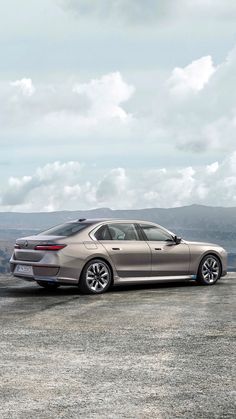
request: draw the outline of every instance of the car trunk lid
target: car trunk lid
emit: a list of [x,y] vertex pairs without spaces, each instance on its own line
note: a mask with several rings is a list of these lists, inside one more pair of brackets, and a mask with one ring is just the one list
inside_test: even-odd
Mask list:
[[[17,239],[14,252],[14,257],[16,260],[25,261],[39,262],[43,257],[47,251],[44,247],[46,245],[54,246],[51,248],[56,251],[60,249],[55,248],[54,244],[63,244],[63,239],[66,237],[60,236],[50,236],[36,235],[34,236],[30,236]],[[34,249],[38,247],[39,250]]]

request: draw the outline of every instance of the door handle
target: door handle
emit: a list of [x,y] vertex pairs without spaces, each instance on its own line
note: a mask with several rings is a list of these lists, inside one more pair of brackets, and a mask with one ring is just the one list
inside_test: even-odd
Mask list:
[[163,249],[161,248],[156,248],[153,250],[160,251]]
[[115,248],[112,248],[112,250],[121,250],[121,249],[117,247],[113,247]]

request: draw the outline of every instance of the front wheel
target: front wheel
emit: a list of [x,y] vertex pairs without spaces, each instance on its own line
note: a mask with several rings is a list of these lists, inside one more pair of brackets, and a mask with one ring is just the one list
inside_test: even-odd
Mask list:
[[112,282],[112,274],[111,270],[109,266],[105,261],[98,259],[94,259],[86,264],[81,275],[79,283],[79,289],[82,293],[87,294],[99,294],[103,293],[108,290]]
[[220,277],[221,275],[221,265],[219,259],[213,255],[206,255],[202,260],[199,267],[197,278],[197,282],[203,285],[211,285],[215,284]]
[[49,290],[53,290],[57,289],[60,285],[61,284],[51,282],[43,281],[37,281],[37,284],[42,287]]

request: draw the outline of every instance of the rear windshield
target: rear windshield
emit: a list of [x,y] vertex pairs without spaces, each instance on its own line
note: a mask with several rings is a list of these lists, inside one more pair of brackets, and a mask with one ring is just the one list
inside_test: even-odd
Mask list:
[[70,236],[77,233],[87,227],[88,227],[88,224],[86,223],[80,223],[74,222],[76,223],[67,223],[61,224],[39,233],[38,235],[49,235],[66,236]]

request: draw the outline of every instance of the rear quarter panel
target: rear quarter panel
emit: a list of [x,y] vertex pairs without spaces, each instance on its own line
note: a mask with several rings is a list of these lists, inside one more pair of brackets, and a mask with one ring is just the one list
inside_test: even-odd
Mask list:
[[102,245],[98,242],[86,240],[82,242],[78,242],[74,241],[67,245],[67,247],[60,252],[60,271],[59,275],[66,276],[69,274],[71,274],[79,280],[82,271],[84,267],[87,262],[93,259],[99,258],[105,260],[110,264],[113,271],[114,277],[116,276],[115,268],[108,254]]

